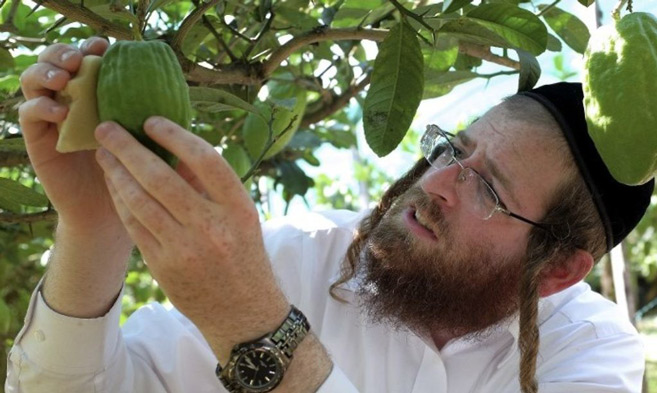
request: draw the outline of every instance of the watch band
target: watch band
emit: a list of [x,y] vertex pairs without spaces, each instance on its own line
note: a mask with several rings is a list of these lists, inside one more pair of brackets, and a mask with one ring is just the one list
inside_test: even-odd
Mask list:
[[289,313],[286,319],[270,337],[271,341],[290,359],[292,359],[294,351],[306,335],[310,329],[310,325],[304,315],[293,304]]
[[[278,384],[293,357],[293,352],[298,346],[310,330],[310,325],[303,313],[291,304],[291,309],[286,318],[276,330],[255,340],[237,345],[232,349],[230,359],[223,369],[218,363],[215,372],[217,376],[225,388],[231,393],[248,393],[256,391],[268,391],[275,388]],[[274,351],[278,352],[282,368],[279,381],[273,386],[267,390],[253,390],[240,385],[235,379],[235,368],[241,355],[248,348],[252,348],[258,346],[265,348],[269,347]]]

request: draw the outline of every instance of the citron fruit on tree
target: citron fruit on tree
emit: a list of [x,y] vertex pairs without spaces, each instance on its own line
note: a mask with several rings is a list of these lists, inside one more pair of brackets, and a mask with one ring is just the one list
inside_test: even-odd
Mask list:
[[158,145],[145,134],[143,127],[145,120],[151,116],[158,115],[168,118],[186,129],[191,126],[192,112],[188,87],[176,56],[172,49],[163,41],[118,41],[108,48],[102,59],[92,56],[86,56],[78,73],[58,96],[58,101],[69,104],[69,112],[65,121],[58,127],[60,131],[57,149],[61,152],[69,152],[97,148],[93,135],[96,126],[101,122],[110,120],[118,123],[133,135],[137,140],[170,164],[175,160],[173,155]]
[[583,84],[585,109],[589,134],[612,176],[619,182],[630,185],[642,184],[654,177],[657,165],[657,18],[650,13],[635,12],[600,28],[591,37],[584,58],[585,62]]
[[97,90],[98,108],[100,121],[116,121],[133,135],[136,139],[170,164],[174,158],[171,154],[151,140],[143,131],[143,125],[146,119],[155,115],[166,117],[187,130],[191,124],[192,112],[188,87],[176,56],[171,47],[161,41],[119,41],[110,47],[104,55],[100,69]]
[[269,159],[281,151],[289,143],[299,127],[307,104],[306,94],[305,90],[292,84],[280,84],[275,81],[268,82],[269,94],[268,101],[274,103],[273,107],[268,103],[259,101],[254,104],[257,109],[271,117],[271,136],[270,127],[261,117],[251,113],[246,117],[242,132],[248,153],[254,161],[262,156],[262,159]]

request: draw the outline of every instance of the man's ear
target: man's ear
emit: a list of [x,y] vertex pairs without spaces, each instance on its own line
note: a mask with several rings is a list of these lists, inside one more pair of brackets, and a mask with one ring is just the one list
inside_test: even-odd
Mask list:
[[541,274],[539,292],[539,297],[546,297],[559,292],[575,284],[583,279],[591,270],[594,264],[593,257],[589,252],[579,249],[577,249],[574,253],[557,263],[545,268]]

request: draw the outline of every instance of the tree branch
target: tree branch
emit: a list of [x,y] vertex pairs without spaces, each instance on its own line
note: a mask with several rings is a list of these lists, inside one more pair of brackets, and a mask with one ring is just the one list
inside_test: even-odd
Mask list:
[[217,4],[221,0],[210,0],[197,7],[184,19],[179,28],[171,43],[172,48],[176,51],[180,51],[183,41],[187,34],[203,15],[208,9]]
[[262,72],[265,77],[269,76],[277,67],[293,53],[304,46],[318,42],[334,40],[338,41],[343,40],[364,40],[383,41],[389,30],[379,29],[356,29],[352,28],[338,29],[331,29],[321,28],[319,29],[314,29],[299,36],[295,37],[274,51],[269,58],[262,64]]
[[233,53],[231,49],[220,34],[214,27],[208,18],[204,14],[201,21],[204,25],[211,33],[217,41],[224,51],[230,58],[231,62],[236,62],[238,59]]
[[321,120],[335,113],[348,104],[350,100],[363,90],[370,82],[371,75],[369,73],[362,81],[355,85],[351,85],[342,95],[334,97],[334,99],[314,112],[305,114],[300,124],[300,128],[304,128]]
[[0,213],[0,223],[16,224],[17,223],[29,223],[45,221],[55,221],[57,218],[57,211],[50,209],[43,212],[33,213],[18,214],[14,213],[4,212]]
[[459,42],[459,52],[465,54],[501,65],[506,66],[513,69],[520,70],[520,63],[511,59],[491,53],[488,47],[480,45],[469,43],[463,42]]
[[96,14],[87,8],[73,3],[66,0],[42,0],[40,4],[74,21],[79,22],[92,28],[98,32],[98,34],[110,36],[120,40],[128,40],[133,38],[133,33],[131,29],[114,23]]
[[138,28],[141,34],[142,31],[143,32],[146,24],[147,18],[147,10],[150,4],[150,0],[138,0],[138,2],[136,12],[136,16],[139,22],[139,26]]
[[30,163],[29,158],[27,152],[17,152],[11,151],[9,152],[0,152],[0,167],[11,167],[28,164]]
[[[382,41],[389,31],[384,29],[372,29],[350,28],[337,29],[317,28],[293,38],[289,41],[272,52],[271,56],[264,63],[238,64],[218,69],[209,69],[201,66],[189,60],[179,53],[178,57],[188,81],[207,85],[218,84],[231,84],[254,85],[260,84],[272,74],[291,54],[307,45],[323,41],[364,40]],[[130,29],[113,23],[97,15],[88,9],[65,0],[42,0],[42,5],[63,15],[69,19],[85,24],[103,34],[120,39],[131,39],[133,34]],[[460,43],[460,52],[515,69],[519,69],[519,63],[510,59],[493,54],[484,47],[467,43]],[[215,4],[219,0],[213,0],[197,9],[187,17],[187,26],[192,26],[192,18],[200,18],[207,6]],[[182,25],[173,41],[180,43],[184,37],[184,30]]]

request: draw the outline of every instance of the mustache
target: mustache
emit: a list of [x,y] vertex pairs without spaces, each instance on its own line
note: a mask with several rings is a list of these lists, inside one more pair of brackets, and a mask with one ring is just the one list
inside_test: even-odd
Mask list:
[[419,184],[414,184],[407,192],[408,204],[412,205],[417,210],[421,211],[422,215],[438,228],[443,230],[448,229],[448,223],[440,206],[423,190]]

